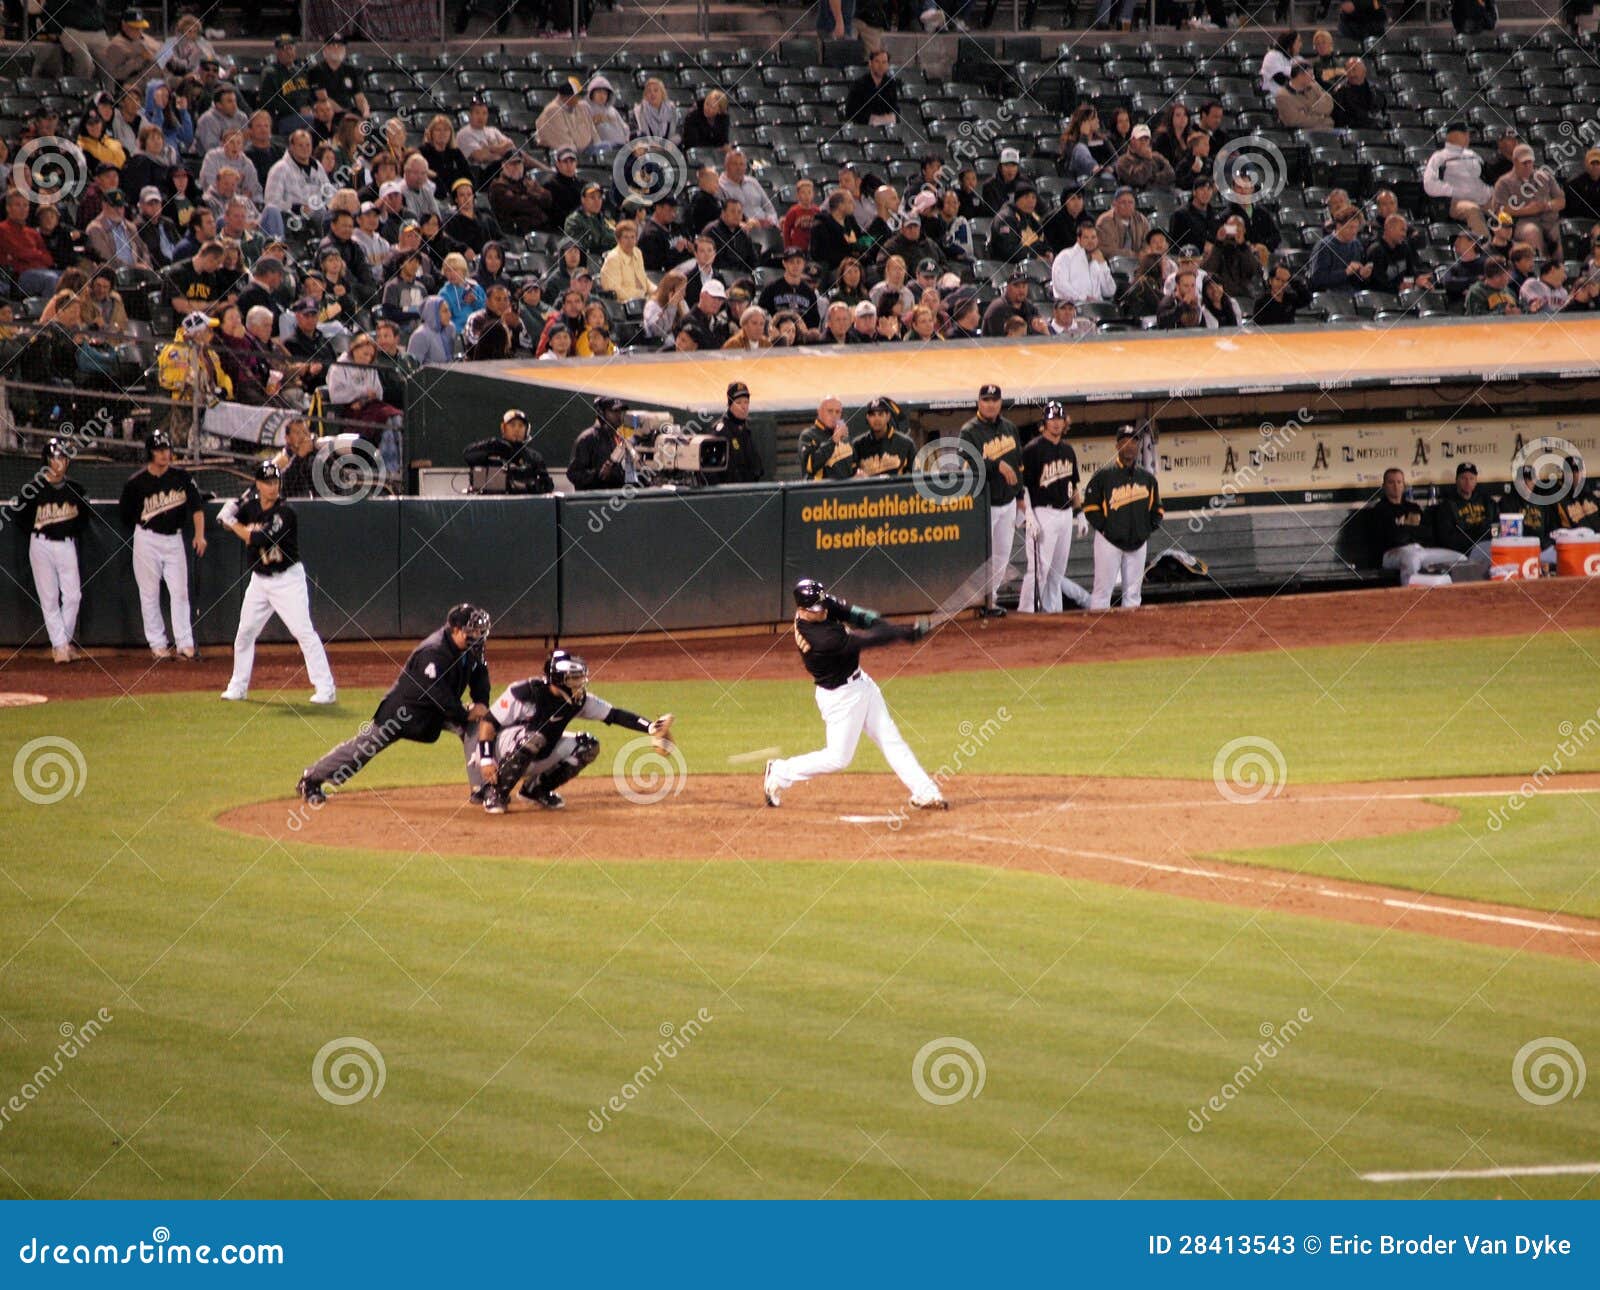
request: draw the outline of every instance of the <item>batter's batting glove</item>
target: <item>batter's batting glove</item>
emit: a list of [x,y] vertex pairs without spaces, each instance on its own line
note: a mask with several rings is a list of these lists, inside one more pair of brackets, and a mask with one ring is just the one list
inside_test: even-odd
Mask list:
[[919,641],[932,633],[933,627],[929,618],[925,616],[916,619],[911,626],[911,640]]

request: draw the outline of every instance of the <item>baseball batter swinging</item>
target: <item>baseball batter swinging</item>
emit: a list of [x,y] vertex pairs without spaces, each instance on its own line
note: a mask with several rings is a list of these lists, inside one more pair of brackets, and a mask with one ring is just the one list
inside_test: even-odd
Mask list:
[[907,627],[885,622],[877,613],[828,594],[820,582],[806,577],[795,584],[794,637],[804,665],[816,684],[815,697],[826,727],[826,747],[797,757],[767,761],[763,783],[766,805],[778,808],[785,788],[825,774],[843,771],[851,764],[863,733],[877,744],[893,770],[910,792],[913,809],[947,809],[948,804],[899,732],[878,686],[860,667],[861,649],[884,644],[921,640],[931,629],[925,619]]
[[658,751],[670,752],[673,717],[668,713],[651,720],[612,705],[588,691],[588,670],[584,660],[560,648],[548,655],[542,674],[517,682],[500,695],[478,726],[477,769],[484,783],[482,799],[487,814],[506,814],[511,792],[550,811],[564,808],[566,802],[557,790],[598,758],[600,743],[590,733],[565,734],[567,724],[576,719],[600,722],[651,735]]

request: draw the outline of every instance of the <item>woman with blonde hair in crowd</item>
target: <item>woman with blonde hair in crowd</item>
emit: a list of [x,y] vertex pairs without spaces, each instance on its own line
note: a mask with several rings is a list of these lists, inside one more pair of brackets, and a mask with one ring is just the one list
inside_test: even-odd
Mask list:
[[687,279],[684,274],[670,270],[663,275],[652,296],[644,305],[643,326],[645,336],[654,341],[663,342],[670,340],[677,328],[690,314],[685,298]]
[[436,197],[442,202],[450,202],[451,188],[458,179],[472,180],[473,174],[470,165],[455,143],[455,131],[451,120],[442,113],[431,118],[424,132],[423,141],[417,152],[426,162],[433,176]]
[[684,120],[681,145],[686,150],[698,147],[724,149],[728,146],[730,131],[728,108],[728,96],[721,89],[712,89]]
[[642,255],[638,247],[638,225],[634,220],[618,220],[615,229],[616,243],[606,254],[601,264],[599,284],[603,292],[624,303],[644,298],[654,289],[646,271]]
[[640,100],[631,111],[631,120],[634,137],[675,139],[679,133],[680,121],[678,109],[668,96],[664,82],[658,77],[651,77],[646,80]]

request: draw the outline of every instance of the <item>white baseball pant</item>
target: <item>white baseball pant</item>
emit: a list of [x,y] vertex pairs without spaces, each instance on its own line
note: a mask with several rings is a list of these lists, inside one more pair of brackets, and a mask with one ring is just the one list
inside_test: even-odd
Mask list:
[[164,580],[169,594],[173,633],[178,649],[193,650],[194,644],[187,581],[187,558],[182,533],[160,535],[140,526],[135,530],[133,546],[133,567],[139,594],[145,636],[151,649],[166,649],[168,638],[161,611],[160,586]]
[[1089,597],[1080,587],[1065,576],[1072,543],[1074,516],[1070,508],[1032,507],[1027,513],[1032,517],[1025,534],[1027,565],[1018,606],[1020,612],[1037,612],[1061,613],[1067,600],[1081,608],[1089,605]]
[[59,649],[68,646],[75,635],[81,599],[80,578],[76,539],[51,540],[35,532],[30,539],[29,560],[47,632],[52,648]]
[[991,549],[986,592],[986,605],[991,608],[997,607],[999,593],[1007,580],[1015,536],[1017,504],[1013,501],[1000,506],[992,506],[990,511]]
[[1381,563],[1385,569],[1399,571],[1401,586],[1407,586],[1420,573],[1424,565],[1430,564],[1451,566],[1468,562],[1467,556],[1448,548],[1425,547],[1417,543],[1411,543],[1385,551]]
[[252,573],[244,596],[235,640],[233,673],[228,686],[229,692],[243,698],[248,691],[252,673],[256,642],[273,613],[277,614],[299,644],[315,694],[319,696],[334,696],[336,688],[324,646],[312,622],[309,605],[309,588],[303,564],[297,563],[283,572],[271,575]]
[[864,671],[858,671],[852,679],[836,689],[815,688],[815,698],[826,728],[826,746],[822,749],[772,763],[770,775],[780,790],[816,777],[845,770],[851,764],[863,733],[879,747],[891,768],[915,798],[937,796],[937,784],[926,774],[895,724],[879,687]]
[[1125,551],[1113,544],[1100,533],[1096,531],[1093,544],[1094,564],[1094,580],[1090,606],[1093,611],[1109,609],[1113,591],[1120,575],[1123,591],[1122,608],[1137,608],[1142,602],[1142,584],[1144,573],[1147,542],[1132,551]]

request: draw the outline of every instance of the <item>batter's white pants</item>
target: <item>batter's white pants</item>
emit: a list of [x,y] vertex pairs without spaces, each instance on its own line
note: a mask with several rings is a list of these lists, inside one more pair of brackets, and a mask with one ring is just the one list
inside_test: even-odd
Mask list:
[[826,727],[826,748],[772,763],[771,774],[779,790],[816,777],[845,770],[851,764],[863,733],[879,747],[891,768],[915,798],[937,795],[937,785],[925,772],[893,721],[879,687],[865,672],[858,672],[855,678],[836,689],[815,688],[815,698]]
[[990,511],[991,549],[987,580],[986,603],[989,608],[997,607],[999,592],[1007,580],[1015,535],[1017,503],[1013,501],[997,507],[992,506]]
[[234,664],[228,690],[242,699],[247,694],[251,678],[256,641],[274,612],[299,644],[315,694],[319,696],[334,696],[335,684],[324,646],[312,623],[309,605],[309,588],[303,565],[298,563],[281,573],[270,575],[252,573],[244,596],[234,646]]
[[160,607],[160,586],[164,580],[169,594],[173,633],[178,649],[193,649],[194,642],[187,582],[187,560],[182,533],[159,535],[141,527],[135,530],[133,549],[133,567],[139,594],[145,635],[151,650],[168,648],[168,638]]
[[1137,608],[1142,602],[1142,583],[1144,574],[1147,543],[1132,551],[1123,551],[1097,531],[1094,535],[1093,549],[1095,574],[1090,606],[1092,610],[1109,610],[1112,594],[1120,575],[1123,591],[1122,608]]
[[1082,608],[1089,604],[1089,595],[1065,576],[1072,543],[1074,517],[1070,508],[1032,507],[1028,513],[1038,525],[1035,533],[1032,522],[1025,530],[1027,569],[1022,585],[1018,608],[1020,612],[1061,613],[1067,600]]
[[30,538],[29,559],[47,633],[52,647],[58,649],[68,646],[75,635],[81,599],[80,576],[75,539],[51,540],[35,532]]
[[1429,564],[1452,566],[1468,562],[1469,557],[1452,549],[1427,547],[1415,542],[1386,551],[1382,558],[1382,567],[1399,572],[1401,585],[1406,587],[1420,573],[1424,565]]

